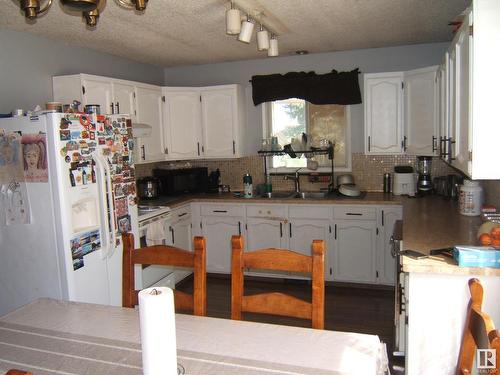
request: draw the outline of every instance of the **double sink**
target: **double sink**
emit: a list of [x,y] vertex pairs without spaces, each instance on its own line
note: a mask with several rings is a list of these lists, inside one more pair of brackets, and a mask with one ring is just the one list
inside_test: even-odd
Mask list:
[[325,199],[329,197],[328,192],[291,192],[277,191],[275,192],[269,192],[255,197],[257,198],[280,199]]

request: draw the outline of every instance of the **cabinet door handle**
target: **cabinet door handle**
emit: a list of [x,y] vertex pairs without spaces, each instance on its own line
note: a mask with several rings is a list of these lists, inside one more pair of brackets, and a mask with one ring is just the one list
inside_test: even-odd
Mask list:
[[371,147],[371,136],[368,136],[368,150],[370,153]]
[[114,114],[114,103],[111,103],[110,108],[111,106],[111,113]]
[[213,210],[214,213],[227,213],[227,210]]
[[141,156],[142,160],[145,160],[145,145],[142,145],[141,148]]
[[403,146],[403,151],[405,151],[406,153],[407,149],[407,138],[405,135],[403,138],[403,144],[404,148]]
[[120,108],[119,110],[120,106],[119,108],[119,102],[116,102],[117,114],[120,114]]
[[238,221],[238,234],[241,235],[241,222]]
[[345,214],[348,216],[361,216],[364,214],[360,213],[353,213],[349,212]]
[[169,151],[168,153],[168,147],[166,147],[164,151],[164,153],[168,155]]
[[280,221],[280,238],[284,237],[283,236],[283,225]]
[[289,235],[291,239],[292,236],[292,225],[290,221],[289,226]]
[[233,154],[235,154],[235,142],[233,139],[232,143],[233,149]]
[[197,151],[199,157],[200,155],[200,145],[198,141],[197,143]]
[[384,210],[382,210],[381,214],[382,226],[384,226]]
[[335,224],[334,229],[334,238],[337,239],[337,224]]
[[432,136],[432,152],[436,152],[437,150],[437,138],[436,136]]
[[179,218],[184,216],[187,215],[187,212],[183,213],[178,215]]
[[170,229],[172,236],[172,244],[175,244],[175,236],[173,227],[170,227]]

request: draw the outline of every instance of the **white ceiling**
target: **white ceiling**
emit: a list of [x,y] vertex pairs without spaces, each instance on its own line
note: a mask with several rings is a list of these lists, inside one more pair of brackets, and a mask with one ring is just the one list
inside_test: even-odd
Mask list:
[[[222,0],[150,0],[144,15],[121,8],[112,0],[108,0],[95,30],[88,30],[78,14],[70,14],[55,0],[49,12],[32,24],[26,22],[18,7],[18,0],[0,0],[0,28],[25,31],[49,38],[147,63],[165,67],[259,58],[267,58],[265,53],[256,51],[255,35],[251,44],[246,45],[225,34],[225,12],[229,2]],[[471,0],[240,0],[240,5],[264,11],[272,23],[285,32],[279,36],[280,55],[289,55],[298,50],[307,50],[311,53],[447,41],[452,39],[451,28],[447,24],[465,9]]]

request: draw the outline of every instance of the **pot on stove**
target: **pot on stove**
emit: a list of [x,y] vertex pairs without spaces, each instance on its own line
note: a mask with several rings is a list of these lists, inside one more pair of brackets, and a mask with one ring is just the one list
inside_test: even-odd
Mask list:
[[145,177],[137,180],[137,192],[140,199],[154,199],[159,197],[159,180],[154,177]]

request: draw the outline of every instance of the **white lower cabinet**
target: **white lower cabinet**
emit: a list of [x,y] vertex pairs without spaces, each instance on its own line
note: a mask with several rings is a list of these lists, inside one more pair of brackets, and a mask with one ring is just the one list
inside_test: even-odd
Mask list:
[[378,220],[378,228],[380,228],[378,237],[377,256],[377,272],[376,274],[379,284],[394,285],[396,272],[396,262],[395,258],[392,254],[391,249],[392,245],[390,241],[393,231],[395,222],[402,219],[402,206],[387,206],[379,209]]
[[245,207],[238,205],[214,204],[202,204],[200,207],[201,219],[200,223],[201,235],[204,236],[207,243],[207,272],[222,273],[231,273],[231,237],[235,235],[241,234],[245,224],[244,219]]
[[290,219],[289,228],[289,249],[299,252],[311,257],[312,243],[315,240],[325,240],[325,280],[332,280],[332,276],[333,272],[331,264],[331,252],[329,251],[331,247],[331,222],[328,220],[300,219]]
[[173,217],[172,222],[169,228],[169,241],[171,245],[182,249],[192,251],[193,249],[193,235],[191,217],[189,205],[185,207],[181,207],[171,212]]
[[[326,249],[325,258],[325,281],[331,281],[394,285],[395,261],[391,254],[390,239],[395,221],[402,218],[402,207],[395,205],[380,206],[370,205],[315,205],[307,206],[302,204],[278,205],[260,205],[256,204],[234,205],[199,204],[193,212],[193,223],[196,233],[205,236],[207,243],[207,272],[231,273],[231,235],[243,234],[245,242],[245,252],[265,248],[284,248],[310,255],[313,240],[324,240]],[[261,271],[249,270],[249,274],[255,275],[281,277],[305,277],[306,275],[283,273],[278,274]]]
[[354,282],[363,283],[376,283],[376,261],[377,229],[376,222],[371,220],[336,220],[334,224],[333,265],[333,277],[334,281]]

